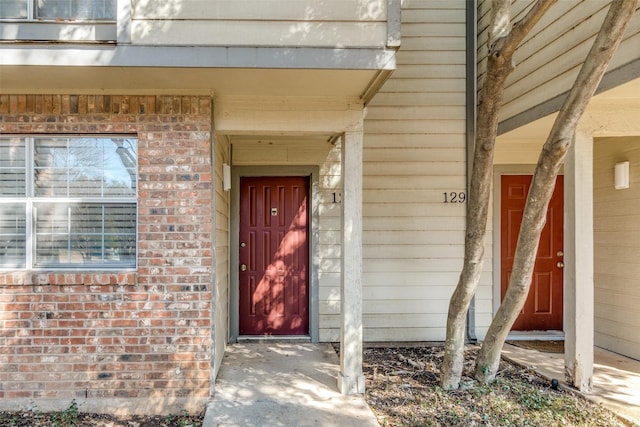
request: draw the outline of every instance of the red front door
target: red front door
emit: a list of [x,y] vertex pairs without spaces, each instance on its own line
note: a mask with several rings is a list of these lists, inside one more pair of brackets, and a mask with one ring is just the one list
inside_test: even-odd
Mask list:
[[[563,272],[562,267],[563,257],[563,176],[558,176],[555,189],[547,213],[547,219],[542,234],[535,264],[531,287],[524,307],[511,330],[563,330]],[[501,298],[504,297],[512,269],[513,259],[525,204],[532,177],[528,175],[503,175],[501,180]]]
[[309,253],[308,235],[309,181],[307,177],[247,177],[240,180],[239,300],[239,331],[241,335],[305,335],[309,333],[308,309],[309,305],[308,265]]

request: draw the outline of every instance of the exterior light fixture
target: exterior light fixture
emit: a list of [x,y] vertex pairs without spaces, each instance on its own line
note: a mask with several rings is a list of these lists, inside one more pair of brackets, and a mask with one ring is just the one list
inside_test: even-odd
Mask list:
[[229,191],[231,187],[231,172],[229,164],[223,163],[222,168],[222,176],[223,190],[225,191]]
[[629,161],[623,161],[625,162],[616,163],[614,173],[615,178],[614,181],[614,185],[616,190],[629,188]]

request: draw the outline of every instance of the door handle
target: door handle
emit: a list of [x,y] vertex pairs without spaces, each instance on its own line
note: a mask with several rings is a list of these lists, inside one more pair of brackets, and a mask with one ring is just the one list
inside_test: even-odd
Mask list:
[[564,263],[562,261],[558,261],[560,262],[557,262],[557,267],[560,268],[564,268]]
[[241,264],[240,266],[240,270],[244,272],[245,270],[246,272],[247,268],[246,264]]

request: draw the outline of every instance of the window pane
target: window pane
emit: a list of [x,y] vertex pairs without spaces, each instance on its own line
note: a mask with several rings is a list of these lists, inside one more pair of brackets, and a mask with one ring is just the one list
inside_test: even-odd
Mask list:
[[95,139],[72,139],[69,144],[69,196],[102,196],[102,191],[103,174],[104,162],[103,141]]
[[0,204],[0,267],[24,268],[26,265],[26,208],[25,204],[9,203],[11,204]]
[[72,2],[72,7],[74,15],[77,19],[112,20],[116,19],[116,0],[76,0]]
[[107,196],[119,195],[124,196],[136,196],[137,172],[137,140],[133,139],[115,139],[105,140],[104,147],[105,152],[104,157],[104,195]]
[[54,20],[58,19],[73,20],[116,20],[116,0],[36,0],[36,17],[42,19],[50,19]]
[[104,240],[105,244],[104,259],[104,263],[123,263],[129,265],[135,265],[136,247],[136,209],[134,204],[122,204],[120,205],[106,205],[104,217]]
[[26,196],[26,157],[25,140],[16,138],[8,139],[3,139],[0,139],[0,196]]
[[52,197],[132,197],[136,195],[137,168],[137,141],[132,139],[114,138],[68,138],[63,139],[37,139],[34,150],[35,162],[35,196]]
[[68,223],[68,205],[64,204],[38,204],[33,207],[36,215],[36,265],[51,265],[60,264],[61,259],[68,263],[69,254],[68,235],[69,230]]
[[95,265],[106,266],[135,266],[136,238],[136,209],[135,204],[49,203],[50,204],[38,203],[35,208],[36,216],[36,265],[41,266],[80,265],[89,266]]
[[35,144],[34,149],[34,173],[35,195],[44,197],[65,196],[68,194],[68,179],[67,175],[68,167],[67,139],[38,139]]
[[0,18],[15,19],[27,19],[27,0],[0,0]]

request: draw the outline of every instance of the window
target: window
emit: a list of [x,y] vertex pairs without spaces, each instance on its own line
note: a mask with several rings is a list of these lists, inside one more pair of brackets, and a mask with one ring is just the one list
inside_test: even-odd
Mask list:
[[14,19],[46,21],[83,21],[92,20],[97,21],[101,20],[112,21],[116,20],[116,0],[0,0],[0,18],[5,19]]
[[82,137],[2,137],[0,141],[0,268],[111,267],[136,267],[137,174],[137,140],[132,138]]

